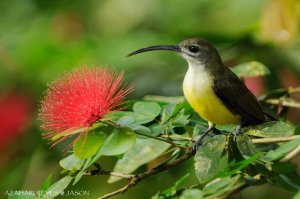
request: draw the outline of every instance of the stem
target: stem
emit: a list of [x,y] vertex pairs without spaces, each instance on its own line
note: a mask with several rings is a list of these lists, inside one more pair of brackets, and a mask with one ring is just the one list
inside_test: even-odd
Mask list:
[[296,100],[292,100],[284,99],[286,100],[276,99],[269,99],[265,100],[265,102],[273,105],[281,105],[287,107],[289,107],[300,108],[300,106],[299,102],[295,101]]
[[97,170],[92,170],[88,172],[87,171],[84,175],[90,176],[99,175],[107,175],[112,176],[119,177],[127,179],[130,179],[135,176],[131,174],[125,174],[117,172],[107,171],[100,169],[102,170],[95,169]]
[[185,147],[177,144],[170,140],[164,139],[160,137],[157,137],[145,134],[138,132],[134,132],[137,134],[147,137],[155,139],[161,141],[171,144],[171,145],[180,149],[183,151],[187,151],[188,149],[188,147]]
[[[148,171],[142,173],[136,174],[125,174],[116,172],[106,171],[102,170],[100,166],[95,170],[85,174],[88,175],[99,175],[99,174],[115,176],[124,178],[128,179],[128,183],[124,186],[117,190],[99,197],[98,199],[104,199],[109,198],[118,194],[122,194],[126,192],[130,188],[136,185],[136,184],[144,179],[162,172],[178,165],[194,156],[194,153],[191,152],[191,148],[185,147],[180,146],[169,140],[140,133],[136,133],[145,136],[165,142],[177,147],[185,151],[185,154],[179,158],[165,164],[163,164]],[[294,136],[286,137],[270,138],[266,138],[252,139],[253,143],[257,144],[266,143],[284,142],[300,138],[300,135],[296,135]],[[229,197],[241,191],[249,186],[248,184],[243,184],[232,191],[222,196],[218,197],[218,199],[224,199]],[[295,156],[300,153],[300,146],[299,146],[284,157],[281,161],[288,161]],[[192,139],[180,136],[174,136],[172,137],[182,138],[188,141],[192,141]],[[256,181],[260,181],[262,176],[259,174],[254,177]]]
[[161,137],[166,138],[168,138],[174,140],[190,141],[193,141],[194,142],[193,138],[189,137],[186,137],[178,135],[161,135]]
[[[218,197],[215,199],[223,199],[230,198],[234,195],[240,192],[246,188],[250,186],[251,185],[244,183],[246,184],[243,184],[230,192],[228,192],[228,193]],[[254,182],[259,182],[261,179],[261,174],[256,174],[258,175],[253,176],[253,179],[256,181]]]
[[300,87],[296,87],[296,88],[291,87],[287,89],[289,94],[300,93]]
[[117,190],[110,193],[104,195],[98,198],[99,199],[104,199],[109,198],[113,196],[121,193],[125,193],[128,189],[136,184],[136,182],[132,180],[130,181],[129,182],[129,183],[123,187]]
[[283,159],[279,160],[282,162],[286,162],[290,160],[300,153],[300,144],[299,146],[286,155]]
[[293,136],[286,137],[270,138],[264,138],[252,139],[252,142],[255,144],[270,143],[285,142],[290,141],[295,139],[300,138],[300,135],[295,135]]
[[129,181],[126,185],[119,189],[110,193],[104,195],[98,198],[99,199],[105,199],[113,196],[119,194],[124,193],[130,188],[134,186],[140,181],[148,177],[155,175],[171,168],[187,160],[193,156],[194,154],[189,151],[187,151],[183,156],[166,164],[163,164],[150,170],[139,174],[133,175],[131,175],[131,177]]

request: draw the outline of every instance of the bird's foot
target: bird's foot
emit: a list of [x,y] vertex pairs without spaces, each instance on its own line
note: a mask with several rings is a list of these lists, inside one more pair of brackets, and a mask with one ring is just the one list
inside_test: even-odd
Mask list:
[[237,142],[237,136],[241,134],[243,132],[241,131],[242,125],[240,125],[238,126],[237,127],[235,130],[233,139],[236,144]]
[[197,138],[195,142],[192,146],[190,152],[192,155],[196,154],[197,150],[198,151],[201,141],[200,139],[198,143],[198,139]]
[[193,155],[197,153],[195,152],[197,152],[202,141],[208,133],[212,130],[213,130],[214,126],[213,124],[212,126],[211,126],[201,135],[197,137],[194,143],[191,148],[190,153]]

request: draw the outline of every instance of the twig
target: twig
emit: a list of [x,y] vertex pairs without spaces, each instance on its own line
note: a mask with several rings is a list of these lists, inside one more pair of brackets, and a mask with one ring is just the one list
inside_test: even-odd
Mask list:
[[[172,140],[176,140],[191,141],[195,141],[193,138],[176,135],[171,136],[169,135],[160,135],[160,137],[156,137],[148,135],[142,134],[141,135],[156,139],[162,141],[172,144],[172,145],[175,144],[175,146],[183,150],[186,150],[187,148],[188,147],[183,147],[172,142]],[[290,141],[295,139],[300,138],[300,135],[295,135],[293,136],[285,137],[267,138],[256,138],[252,139],[252,142],[255,144],[272,143],[285,142]],[[161,138],[166,138],[171,139],[171,141],[169,140],[163,139]]]
[[84,175],[90,176],[99,175],[107,175],[112,176],[119,177],[127,179],[131,179],[135,176],[132,174],[125,174],[117,172],[107,171],[100,169],[102,170],[95,169],[97,170],[92,170],[88,172],[87,171]]
[[186,137],[178,135],[172,135],[174,136],[170,135],[160,135],[162,136],[160,137],[167,138],[174,140],[190,141],[194,141],[194,139],[190,137]]
[[104,199],[109,198],[115,195],[117,195],[121,193],[125,193],[130,187],[134,186],[137,182],[135,178],[132,178],[125,186],[117,190],[110,193],[104,195],[98,198],[99,199]]
[[286,142],[289,141],[299,138],[300,138],[300,135],[296,135],[294,136],[285,137],[269,138],[262,138],[252,139],[252,142],[255,144],[270,143]]
[[300,145],[297,147],[289,153],[282,159],[279,161],[283,162],[286,162],[290,160],[300,153]]
[[[271,143],[285,142],[290,141],[295,139],[300,138],[300,135],[293,135],[295,136],[284,137],[268,138],[256,138],[252,139],[252,141],[254,144]],[[194,142],[195,140],[193,138],[187,137],[176,135],[172,136],[166,135],[161,135],[161,137],[166,138],[171,138],[173,140],[177,139],[179,140],[192,141]]]
[[180,149],[183,151],[189,150],[188,149],[188,147],[185,147],[177,144],[172,141],[173,140],[168,139],[164,139],[160,137],[157,137],[145,134],[138,132],[134,132],[137,134],[147,137],[158,140],[164,142],[171,144],[171,145]]
[[[100,166],[97,167],[97,169],[86,173],[85,175],[108,175],[120,177],[128,179],[128,183],[124,186],[117,190],[99,197],[98,199],[106,199],[118,194],[122,194],[126,192],[130,188],[134,186],[139,182],[146,178],[157,174],[176,166],[192,157],[195,153],[192,153],[190,148],[180,146],[169,140],[164,139],[159,137],[155,137],[138,133],[139,134],[169,143],[185,151],[185,154],[179,158],[165,164],[163,164],[148,171],[142,173],[136,174],[125,174],[121,173],[102,170]],[[300,138],[300,135],[296,135],[288,137],[270,138],[266,138],[252,139],[253,143],[257,144],[264,143],[284,142]],[[220,196],[220,199],[227,198],[244,189],[250,185],[245,184],[241,186],[229,193],[223,196]],[[282,161],[288,161],[300,152],[300,146],[299,146],[287,155]],[[261,177],[260,175],[254,176],[258,182]],[[180,137],[183,138],[187,140],[185,137]]]
[[279,105],[283,106],[288,107],[300,108],[300,106],[299,102],[295,101],[297,100],[293,100],[290,98],[285,98],[287,99],[282,100],[284,99],[269,99],[265,100],[265,102],[273,105]]
[[171,168],[185,161],[190,158],[195,154],[190,151],[191,150],[187,150],[185,154],[181,157],[166,164],[163,164],[151,170],[138,174],[132,175],[130,178],[129,182],[123,187],[115,191],[104,195],[98,198],[99,199],[105,199],[118,194],[125,193],[129,188],[134,186],[140,181],[144,179],[153,175],[155,175]]
[[85,173],[84,175],[94,176],[95,175],[106,175],[119,177],[123,178],[130,179],[135,176],[132,174],[125,174],[117,172],[107,171],[102,169],[102,168],[98,163],[94,163],[93,166],[97,168],[95,169]]
[[289,94],[300,93],[300,87],[295,87],[297,88],[291,87],[290,86],[287,90]]
[[[249,184],[245,184],[247,183],[243,184],[235,189],[227,193],[222,195],[222,196],[217,197],[214,199],[223,199],[230,198],[237,193],[241,192],[243,190],[248,187],[249,187]],[[261,174],[256,174],[258,175],[253,176],[253,178],[255,181],[256,182],[257,182],[261,180]]]

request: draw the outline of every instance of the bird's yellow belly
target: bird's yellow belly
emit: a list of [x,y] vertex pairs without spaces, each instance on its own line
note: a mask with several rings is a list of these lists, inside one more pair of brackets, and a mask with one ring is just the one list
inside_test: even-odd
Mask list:
[[202,84],[200,85],[194,82],[186,81],[185,79],[185,83],[183,86],[184,95],[191,106],[202,118],[214,124],[238,124],[240,121],[240,116],[235,114],[231,113],[227,108],[215,94],[209,82],[204,82],[208,84]]

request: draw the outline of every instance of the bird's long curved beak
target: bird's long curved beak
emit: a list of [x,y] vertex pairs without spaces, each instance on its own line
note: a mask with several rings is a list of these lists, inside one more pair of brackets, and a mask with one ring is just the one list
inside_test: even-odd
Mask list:
[[153,46],[142,48],[131,53],[127,55],[127,57],[141,53],[149,51],[160,50],[167,50],[172,51],[181,52],[181,50],[179,46],[177,45],[156,45],[158,46]]

